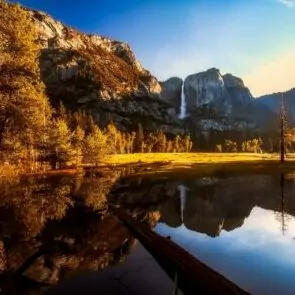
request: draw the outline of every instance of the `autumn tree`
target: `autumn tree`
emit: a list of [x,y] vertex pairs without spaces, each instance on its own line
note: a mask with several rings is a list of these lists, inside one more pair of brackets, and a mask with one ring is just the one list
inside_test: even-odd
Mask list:
[[140,153],[144,152],[144,136],[143,129],[141,123],[138,123],[138,129],[136,133],[136,135],[134,141],[134,152],[136,152]]
[[106,134],[105,134],[96,126],[93,131],[93,132],[87,135],[84,140],[83,150],[84,160],[85,163],[95,164],[97,166],[100,161],[104,158],[109,151],[108,142],[108,138]]
[[237,143],[231,140],[225,140],[224,145],[224,151],[227,152],[237,152]]
[[36,42],[37,34],[28,13],[18,5],[6,3],[2,1],[0,3],[0,34],[1,38],[0,55],[0,147],[2,150],[5,141],[13,141],[13,138],[24,145],[30,152],[33,146],[40,144],[46,123],[50,117],[51,111],[45,92],[44,84],[41,81],[38,60],[40,49]]
[[181,139],[179,135],[176,135],[173,141],[173,151],[174,153],[178,153],[180,150],[180,145]]
[[162,130],[158,130],[155,135],[155,140],[156,138],[154,150],[156,152],[165,152],[166,150],[166,146],[167,142],[166,137]]
[[72,134],[72,146],[74,154],[76,165],[77,167],[82,161],[82,155],[84,139],[85,135],[85,131],[79,126],[77,126]]
[[72,163],[76,161],[76,156],[75,151],[72,146],[72,133],[69,128],[66,122],[62,119],[56,119],[51,122],[49,132],[48,143],[48,150],[52,168],[60,168]]
[[109,147],[111,152],[115,154],[119,152],[120,150],[119,143],[121,136],[120,131],[116,128],[115,124],[111,121],[107,126],[106,130],[108,138]]
[[193,146],[193,145],[190,135],[188,134],[189,135],[185,135],[182,139],[182,148],[183,152],[187,152],[186,153],[190,152]]

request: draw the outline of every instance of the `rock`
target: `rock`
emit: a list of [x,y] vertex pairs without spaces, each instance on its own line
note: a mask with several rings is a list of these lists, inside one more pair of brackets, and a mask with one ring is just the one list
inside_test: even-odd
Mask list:
[[159,82],[148,70],[144,69],[135,56],[128,44],[97,35],[87,35],[65,25],[43,12],[26,9],[36,28],[38,38],[37,42],[41,45],[40,62],[41,77],[46,87],[46,91],[53,106],[57,106],[61,100],[69,108],[73,110],[82,109],[90,111],[98,124],[105,126],[111,119],[122,130],[136,129],[139,121],[144,128],[151,131],[162,129],[174,134],[179,131],[184,132],[182,124],[178,119],[172,105],[167,103],[160,96],[162,88]]
[[226,90],[224,86],[224,82],[219,70],[214,68],[206,71],[188,76],[185,80],[184,85],[184,91],[186,98],[187,111],[190,112],[190,110],[194,109],[203,105],[207,105],[211,103],[216,103],[222,100],[226,97]]
[[184,81],[180,78],[176,77],[172,77],[165,81],[160,83],[162,87],[161,98],[172,105],[176,110],[176,112],[179,112],[181,101],[181,89],[183,82]]
[[241,79],[230,74],[221,75],[220,70],[213,68],[206,71],[188,76],[185,80],[184,85],[184,91],[186,98],[187,113],[191,115],[189,119],[196,130],[200,130],[204,131],[215,130],[221,131],[228,130],[240,130],[250,128],[257,128],[258,124],[257,120],[251,117],[253,107],[252,103],[254,99],[249,89],[246,87]]

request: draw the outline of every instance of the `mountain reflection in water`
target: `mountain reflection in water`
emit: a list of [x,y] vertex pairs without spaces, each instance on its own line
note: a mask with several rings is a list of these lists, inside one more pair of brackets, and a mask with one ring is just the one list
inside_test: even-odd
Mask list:
[[[295,185],[292,179],[288,179],[272,176],[255,176],[241,178],[233,177],[209,184],[204,177],[202,189],[188,191],[185,197],[180,193],[179,200],[181,204],[184,197],[187,203],[182,212],[178,213],[178,206],[174,204],[174,214],[172,222],[171,208],[164,210],[167,215],[162,214],[162,218],[155,228],[156,232],[164,236],[169,236],[175,242],[184,248],[190,253],[225,276],[253,294],[295,294],[295,287],[293,276],[295,269],[295,201],[294,197]],[[177,214],[182,222],[175,224]],[[179,202],[176,198],[174,202]]]
[[[295,285],[292,280],[295,269],[295,204],[294,196],[295,184],[291,175],[257,175],[217,177],[197,177],[181,175],[161,176],[129,176],[123,171],[107,171],[88,176],[54,177],[32,177],[21,179],[0,180],[1,196],[0,205],[0,286],[3,294],[77,294],[95,294],[96,287],[103,294],[108,294],[107,288],[112,285],[107,278],[115,278],[119,289],[112,289],[119,294],[142,294],[143,290],[155,294],[172,294],[173,283],[127,229],[111,212],[108,205],[118,205],[162,235],[167,236],[198,258],[252,294],[295,294]],[[138,270],[139,265],[141,270],[135,279],[125,278],[123,282],[117,279],[125,272]],[[80,292],[78,285],[87,288]],[[62,285],[54,287],[58,283]]]

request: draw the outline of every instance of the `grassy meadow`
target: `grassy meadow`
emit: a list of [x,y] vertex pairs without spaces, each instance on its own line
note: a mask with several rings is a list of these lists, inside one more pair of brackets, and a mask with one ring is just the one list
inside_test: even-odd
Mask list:
[[217,163],[240,162],[271,160],[272,161],[279,160],[278,154],[265,154],[243,153],[138,153],[136,154],[124,154],[110,155],[106,158],[104,162],[105,164],[114,165],[132,164],[141,162],[146,163],[169,162],[167,163],[178,165],[188,165],[208,163]]
[[288,155],[285,163],[280,163],[279,154],[269,154],[265,153],[261,154],[249,153],[152,153],[148,154],[125,154],[111,155],[106,158],[103,165],[110,166],[141,165],[148,168],[141,171],[145,174],[154,173],[172,172],[176,174],[183,173],[195,175],[205,175],[218,174],[223,175],[227,174],[266,173],[278,173],[295,171],[295,157],[292,155]]

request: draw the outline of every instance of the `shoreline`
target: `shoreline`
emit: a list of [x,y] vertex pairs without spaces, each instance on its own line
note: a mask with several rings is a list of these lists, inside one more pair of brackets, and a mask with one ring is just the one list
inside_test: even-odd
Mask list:
[[280,163],[278,154],[261,154],[239,153],[152,153],[148,154],[125,154],[111,155],[107,156],[101,164],[97,166],[92,166],[88,164],[81,165],[77,168],[70,167],[56,170],[38,171],[30,173],[19,174],[24,177],[37,176],[66,176],[82,174],[92,169],[97,170],[112,170],[128,168],[134,168],[135,172],[131,174],[170,173],[182,173],[198,175],[201,174],[212,174],[245,173],[262,173],[289,172],[295,170],[295,157],[289,156],[284,164]]

